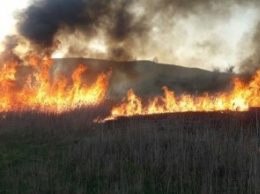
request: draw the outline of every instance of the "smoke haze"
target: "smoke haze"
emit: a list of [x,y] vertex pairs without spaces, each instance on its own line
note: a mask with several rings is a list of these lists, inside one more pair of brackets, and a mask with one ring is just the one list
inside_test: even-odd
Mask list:
[[226,1],[198,0],[191,1],[185,0],[166,0],[162,1],[150,0],[139,1],[135,0],[103,0],[99,1],[93,0],[33,0],[29,6],[17,15],[17,30],[20,38],[24,38],[30,42],[29,50],[46,51],[66,57],[91,57],[103,59],[116,60],[152,59],[156,57],[159,61],[188,66],[195,66],[209,69],[214,66],[226,68],[227,64],[235,65],[237,70],[244,71],[251,71],[258,67],[260,61],[259,56],[259,38],[260,30],[258,22],[260,23],[259,4],[258,0],[230,0]]

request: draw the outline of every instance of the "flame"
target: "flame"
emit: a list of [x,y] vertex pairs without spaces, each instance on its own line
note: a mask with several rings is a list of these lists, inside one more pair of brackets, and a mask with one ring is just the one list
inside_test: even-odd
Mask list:
[[146,102],[136,95],[132,89],[128,91],[126,100],[124,100],[120,105],[113,107],[110,116],[102,121],[112,120],[123,116],[128,117],[136,115],[146,115],[167,113],[180,112],[196,112],[225,111],[247,111],[251,107],[260,107],[260,70],[258,70],[250,82],[246,84],[241,80],[235,77],[232,82],[234,86],[230,92],[224,93],[220,93],[213,95],[208,94],[210,93],[205,93],[199,96],[194,96],[187,94],[182,95],[177,97],[174,92],[169,90],[167,87],[163,86],[164,95],[160,96],[150,99]]
[[5,62],[0,68],[0,89],[1,93],[0,100],[0,112],[13,111],[34,110],[59,113],[61,112],[68,111],[81,107],[98,104],[102,102],[105,96],[108,85],[108,78],[110,77],[110,73],[103,73],[98,76],[94,83],[89,85],[84,82],[83,75],[87,70],[87,66],[81,64],[76,68],[70,77],[63,75],[60,70],[55,71],[51,77],[51,73],[53,70],[53,62],[49,57],[42,58],[36,55],[30,55],[25,57],[24,62],[12,61]]

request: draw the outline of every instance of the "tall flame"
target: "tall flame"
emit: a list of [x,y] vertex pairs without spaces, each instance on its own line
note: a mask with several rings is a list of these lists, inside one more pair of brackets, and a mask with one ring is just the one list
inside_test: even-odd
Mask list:
[[136,95],[132,89],[128,91],[126,100],[125,100],[119,105],[112,108],[111,115],[103,121],[112,120],[118,117],[123,116],[145,115],[166,113],[177,112],[188,112],[203,111],[207,112],[212,111],[245,111],[252,107],[260,107],[260,69],[248,84],[237,78],[233,79],[233,83],[234,87],[230,92],[226,93],[220,93],[213,95],[208,94],[210,93],[205,93],[199,96],[194,96],[186,94],[177,97],[174,92],[169,90],[167,87],[163,87],[164,95],[160,96],[150,99],[145,103],[141,98]]
[[54,76],[50,76],[54,62],[49,58],[41,58],[35,55],[28,55],[23,63],[23,64],[15,60],[6,62],[0,67],[0,89],[1,93],[0,100],[0,112],[11,111],[31,110],[35,110],[60,113],[58,112],[68,111],[79,107],[93,105],[100,103],[104,99],[108,85],[108,79],[111,73],[103,73],[99,75],[94,83],[88,86],[83,80],[83,73],[87,71],[87,67],[84,65],[80,65],[77,67],[69,78],[65,76],[59,71],[55,72]]

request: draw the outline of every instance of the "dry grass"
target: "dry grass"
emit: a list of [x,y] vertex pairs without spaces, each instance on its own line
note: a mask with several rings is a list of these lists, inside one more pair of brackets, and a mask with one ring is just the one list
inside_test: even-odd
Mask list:
[[257,131],[259,125],[255,109],[246,113],[194,113],[159,115],[146,117],[122,118],[117,121],[101,124],[94,124],[90,121],[98,115],[107,113],[97,109],[84,109],[57,116],[32,112],[20,114],[12,113],[1,115],[0,124],[0,193],[93,193],[178,193],[182,194],[195,193],[203,194],[218,193],[260,193],[259,178],[260,161],[258,144]]

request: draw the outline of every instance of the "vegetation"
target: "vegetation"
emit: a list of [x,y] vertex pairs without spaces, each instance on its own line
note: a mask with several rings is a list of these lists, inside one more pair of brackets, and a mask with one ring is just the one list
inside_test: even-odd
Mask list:
[[259,124],[257,110],[252,110],[246,113],[189,113],[146,116],[141,116],[130,118],[122,118],[102,124],[96,124],[91,121],[98,115],[107,113],[98,109],[83,109],[61,115],[43,114],[34,112],[1,114],[0,125],[0,193],[64,193],[148,193],[181,193],[185,194],[196,193],[260,193],[259,179],[260,159],[257,132]]
[[228,64],[228,67],[226,68],[226,72],[231,74],[234,73],[235,66]]

